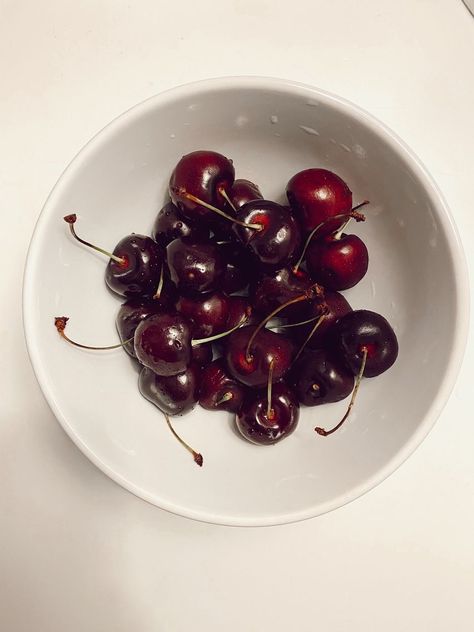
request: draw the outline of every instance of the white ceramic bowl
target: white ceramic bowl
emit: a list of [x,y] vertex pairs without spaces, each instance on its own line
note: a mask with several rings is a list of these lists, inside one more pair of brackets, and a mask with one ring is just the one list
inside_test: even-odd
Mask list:
[[[433,425],[452,389],[465,346],[468,316],[468,284],[461,245],[450,214],[436,186],[413,153],[385,126],[352,104],[317,89],[287,81],[252,77],[216,79],[183,86],[156,96],[126,112],[94,137],[70,164],[52,192],[40,216],[29,251],[24,284],[24,320],[28,348],[39,383],[55,415],[74,442],[99,468],[128,490],[166,510],[200,520],[230,525],[273,525],[304,519],[326,512],[355,499],[388,476],[417,447]],[[199,469],[171,436],[158,410],[138,394],[136,372],[122,349],[103,353],[78,350],[61,341],[53,326],[54,315],[69,315],[69,335],[93,345],[116,342],[114,319],[120,302],[104,286],[105,259],[73,242],[61,217],[73,211],[79,215],[78,233],[109,249],[126,233],[149,232],[156,213],[164,201],[170,172],[182,154],[197,149],[214,149],[234,159],[237,175],[257,182],[267,198],[282,200],[286,183],[295,172],[315,165],[328,168],[343,176],[354,193],[354,202],[370,199],[367,223],[351,227],[365,239],[371,256],[368,276],[346,295],[354,308],[367,308],[383,313],[394,326],[401,346],[396,366],[379,378],[364,381],[353,416],[339,432],[325,439],[314,432],[314,425],[333,425],[348,402],[303,410],[297,432],[274,447],[253,446],[238,437],[225,413],[210,413],[199,408],[174,423],[183,436],[204,455],[204,467]]]

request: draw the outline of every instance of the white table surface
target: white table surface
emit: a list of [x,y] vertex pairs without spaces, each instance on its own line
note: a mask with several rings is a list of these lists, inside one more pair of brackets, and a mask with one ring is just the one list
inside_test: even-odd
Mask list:
[[33,226],[46,197],[66,164],[92,135],[123,110],[163,89],[188,81],[217,75],[256,74],[293,78],[338,93],[368,109],[399,133],[426,163],[448,199],[461,232],[471,265],[474,261],[474,70],[474,20],[460,0],[242,0],[165,2],[161,0],[0,0],[0,211],[1,223],[0,340],[0,631],[5,632],[66,632],[297,631],[472,632],[474,624],[474,398],[474,346],[471,341],[457,386],[434,431],[406,464],[381,486],[350,505],[322,517],[286,527],[251,529],[214,527],[173,516],[143,502],[110,481],[83,457],[58,426],[38,387],[26,354],[21,324],[21,290],[24,259]]

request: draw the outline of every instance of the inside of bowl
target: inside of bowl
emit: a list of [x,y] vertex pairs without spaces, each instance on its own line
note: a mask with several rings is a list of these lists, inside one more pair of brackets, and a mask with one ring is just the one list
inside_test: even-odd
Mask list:
[[[63,424],[96,463],[133,491],[167,509],[219,522],[252,523],[280,522],[316,514],[352,498],[369,485],[401,453],[440,404],[439,394],[448,366],[456,323],[456,283],[447,232],[447,220],[439,211],[439,199],[404,150],[369,119],[336,100],[302,88],[245,86],[232,84],[172,93],[148,102],[125,115],[102,133],[79,155],[49,201],[37,230],[29,288],[30,347],[44,390]],[[400,342],[399,362],[382,377],[364,380],[353,415],[339,432],[325,439],[314,432],[315,425],[332,426],[340,417],[348,402],[302,410],[299,427],[289,439],[273,447],[258,447],[245,442],[234,432],[231,417],[199,409],[175,421],[180,433],[204,455],[205,465],[199,470],[171,436],[158,411],[138,394],[136,370],[121,350],[101,354],[70,348],[59,339],[52,325],[53,315],[70,315],[69,329],[75,338],[99,345],[115,341],[114,318],[120,302],[104,288],[104,260],[72,242],[60,218],[72,210],[79,215],[78,231],[85,237],[109,249],[127,232],[149,232],[156,213],[165,200],[170,171],[182,154],[197,149],[213,149],[233,158],[237,176],[256,181],[267,199],[284,200],[285,184],[300,169],[321,165],[336,172],[348,182],[356,203],[368,198],[367,221],[350,227],[366,241],[370,256],[369,273],[357,287],[345,293],[352,306],[380,311],[392,323]]]

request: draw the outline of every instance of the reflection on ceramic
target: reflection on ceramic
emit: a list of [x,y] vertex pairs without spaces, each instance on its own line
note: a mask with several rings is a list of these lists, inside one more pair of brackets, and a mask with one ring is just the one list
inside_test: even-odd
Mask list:
[[[409,149],[378,121],[346,101],[311,87],[280,80],[255,78],[223,78],[192,84],[163,93],[126,112],[97,135],[73,160],[49,197],[36,228],[28,257],[24,290],[24,314],[27,343],[38,380],[55,415],[74,442],[104,472],[137,495],[169,511],[206,521],[235,525],[263,525],[284,523],[318,515],[353,500],[392,473],[424,438],[447,400],[460,364],[466,338],[468,290],[462,250],[451,217],[435,185]],[[205,456],[204,468],[199,469],[171,436],[158,411],[138,394],[136,373],[122,350],[103,353],[77,350],[61,341],[52,325],[54,315],[68,315],[70,336],[94,344],[109,344],[116,340],[114,320],[120,303],[104,286],[104,260],[72,241],[61,217],[74,211],[79,215],[82,235],[110,249],[125,233],[150,231],[156,213],[164,201],[170,172],[182,154],[200,148],[217,150],[233,158],[238,177],[256,180],[266,197],[282,200],[286,181],[300,169],[321,165],[331,168],[349,182],[356,202],[370,198],[367,223],[352,227],[368,244],[371,260],[367,277],[346,295],[353,306],[379,311],[391,321],[401,342],[399,360],[387,374],[363,382],[355,416],[336,434],[326,439],[315,434],[314,425],[330,426],[339,418],[346,402],[304,410],[298,430],[287,440],[271,448],[247,444],[231,431],[230,418],[198,409],[175,423],[180,433]]]

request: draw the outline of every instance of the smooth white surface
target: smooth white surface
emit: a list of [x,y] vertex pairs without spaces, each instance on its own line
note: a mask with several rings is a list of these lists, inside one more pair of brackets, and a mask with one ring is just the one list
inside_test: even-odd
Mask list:
[[[24,281],[24,321],[28,349],[40,385],[57,418],[81,450],[109,476],[144,499],[180,515],[232,526],[269,526],[314,517],[353,500],[385,478],[415,449],[434,423],[454,384],[466,344],[469,292],[464,256],[449,213],[435,185],[405,145],[380,123],[348,102],[312,87],[276,79],[244,77],[219,79],[187,84],[141,103],[107,126],[74,159],[50,195],[38,223],[28,255]],[[78,212],[78,232],[100,244],[113,243],[132,230],[148,234],[158,208],[162,207],[171,169],[182,154],[204,146],[232,157],[238,175],[256,180],[267,198],[284,201],[284,186],[295,172],[320,164],[345,177],[356,200],[371,199],[361,231],[370,251],[370,273],[346,295],[354,308],[369,308],[386,315],[397,333],[400,349],[397,364],[378,380],[366,380],[352,417],[329,441],[314,434],[314,426],[332,427],[343,414],[348,402],[317,409],[302,408],[299,428],[289,439],[269,449],[249,445],[236,435],[231,415],[211,415],[200,407],[174,423],[189,442],[203,453],[205,465],[200,471],[178,444],[172,441],[162,416],[138,394],[136,372],[122,350],[100,354],[65,346],[52,324],[55,314],[72,316],[67,329],[74,339],[111,339],[119,302],[104,286],[104,260],[77,246],[62,219],[65,213]],[[430,368],[422,385],[411,378]],[[70,397],[75,385],[80,385],[84,397]],[[406,398],[393,398],[394,391],[405,392]]]
[[474,564],[472,379],[474,375],[474,355],[471,343],[453,397],[427,440],[395,475],[362,499],[334,513],[297,525],[266,529],[229,529],[195,523],[161,512],[114,485],[78,452],[53,418],[40,393],[26,357],[20,323],[22,262],[36,217],[57,176],[81,145],[110,119],[138,101],[172,85],[207,76],[250,73],[283,76],[315,84],[354,100],[389,124],[414,148],[439,183],[454,213],[472,266],[472,169],[474,160],[473,81],[468,61],[474,56],[474,21],[461,2],[447,0],[376,2],[292,2],[291,12],[270,2],[201,3],[187,6],[143,2],[133,7],[121,2],[2,2],[0,28],[2,159],[0,174],[3,260],[1,290],[2,396],[0,407],[0,629],[12,631],[99,631],[264,630],[384,630],[471,631],[474,610],[471,600]]

